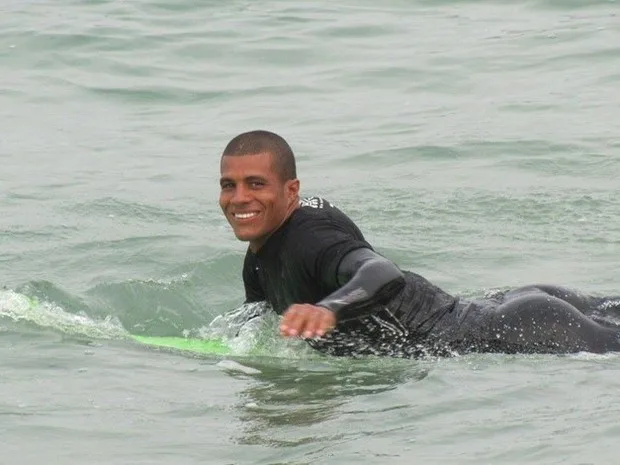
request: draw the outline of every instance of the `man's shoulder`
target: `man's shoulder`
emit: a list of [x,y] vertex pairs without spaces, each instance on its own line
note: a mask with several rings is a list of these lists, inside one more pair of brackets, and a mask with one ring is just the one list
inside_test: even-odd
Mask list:
[[348,232],[353,236],[363,239],[363,235],[353,220],[331,202],[321,197],[314,196],[300,199],[300,208],[298,208],[293,218],[294,227],[299,230],[300,229],[310,232],[318,228],[322,230],[328,229]]
[[347,223],[353,223],[351,219],[331,202],[321,197],[315,196],[305,197],[300,199],[299,203],[300,207],[297,211],[296,218],[295,219],[298,224],[305,223],[311,223],[327,221],[334,223],[344,222]]

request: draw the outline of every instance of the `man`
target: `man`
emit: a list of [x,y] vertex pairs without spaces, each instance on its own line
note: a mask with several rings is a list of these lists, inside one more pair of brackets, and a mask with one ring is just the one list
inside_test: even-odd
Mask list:
[[220,205],[237,238],[250,243],[242,269],[247,302],[267,301],[276,312],[281,315],[280,332],[285,337],[302,337],[314,348],[333,355],[384,355],[412,357],[428,354],[448,355],[454,352],[559,353],[586,351],[601,353],[620,350],[620,330],[600,318],[599,312],[620,303],[578,294],[556,286],[530,286],[513,290],[482,300],[467,301],[448,294],[419,275],[400,269],[373,249],[356,225],[341,211],[321,198],[300,199],[294,154],[286,141],[276,134],[266,131],[253,131],[238,135],[229,142],[221,157]]

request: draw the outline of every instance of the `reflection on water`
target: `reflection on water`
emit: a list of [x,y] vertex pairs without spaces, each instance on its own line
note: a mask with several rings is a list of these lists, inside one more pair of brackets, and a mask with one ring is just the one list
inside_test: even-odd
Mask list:
[[240,398],[238,405],[239,418],[244,424],[243,434],[237,439],[240,444],[285,447],[336,439],[332,431],[328,439],[320,425],[342,415],[345,405],[358,396],[371,395],[393,390],[406,382],[418,382],[429,374],[429,365],[408,360],[382,359],[357,360],[325,358],[320,360],[244,359],[239,369],[229,368],[231,376],[249,378],[251,384],[239,394]]

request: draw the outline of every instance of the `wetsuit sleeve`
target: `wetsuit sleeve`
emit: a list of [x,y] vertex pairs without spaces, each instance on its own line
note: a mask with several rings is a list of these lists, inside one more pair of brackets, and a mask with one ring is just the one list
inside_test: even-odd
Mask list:
[[384,303],[404,286],[404,276],[401,270],[389,260],[368,248],[359,248],[351,251],[344,256],[337,267],[337,282],[340,287],[335,291],[320,301],[316,305],[331,309],[336,315],[339,322],[368,315],[380,304]]
[[254,261],[248,252],[245,258],[243,270],[243,279],[245,291],[245,303],[265,301],[266,298],[259,282],[256,267]]

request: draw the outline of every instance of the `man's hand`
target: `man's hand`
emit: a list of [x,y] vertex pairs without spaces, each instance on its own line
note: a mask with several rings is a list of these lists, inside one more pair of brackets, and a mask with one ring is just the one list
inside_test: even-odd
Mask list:
[[306,338],[321,337],[336,326],[336,316],[333,312],[323,307],[306,304],[294,304],[289,307],[283,315],[280,325],[280,332],[283,337],[290,337],[299,336]]

